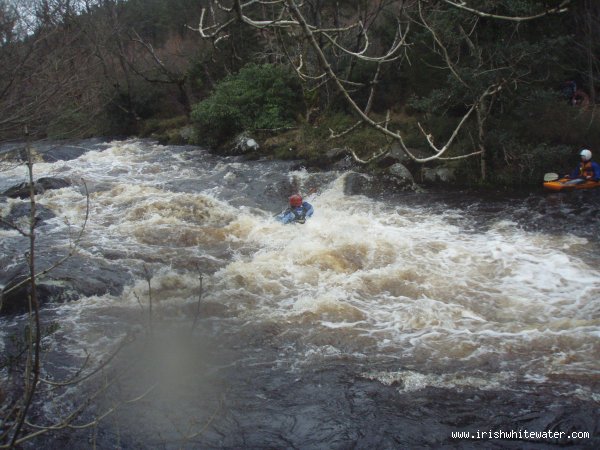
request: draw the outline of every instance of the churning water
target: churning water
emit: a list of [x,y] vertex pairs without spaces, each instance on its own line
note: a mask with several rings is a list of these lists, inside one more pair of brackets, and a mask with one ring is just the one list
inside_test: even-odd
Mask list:
[[[560,441],[579,446],[597,446],[600,426],[600,192],[479,196],[462,192],[429,192],[373,197],[346,194],[347,173],[294,170],[291,163],[215,157],[196,147],[164,147],[145,141],[131,140],[103,144],[81,143],[87,150],[74,160],[37,163],[36,175],[86,180],[91,214],[76,257],[61,273],[107,287],[72,302],[46,305],[43,316],[60,327],[47,338],[46,375],[56,378],[75,372],[87,353],[95,363],[104,360],[124,337],[147,332],[152,299],[152,345],[127,348],[125,361],[145,360],[138,369],[119,363],[120,383],[84,416],[89,421],[116,407],[97,427],[46,438],[45,445],[96,443],[105,447],[354,448],[461,447],[477,445],[518,448],[551,446],[551,440],[463,441],[451,438],[452,431],[546,430],[590,432],[591,439]],[[40,252],[58,258],[69,244],[86,214],[86,197],[82,182],[69,187],[44,192],[37,201],[57,215],[42,227]],[[316,214],[303,225],[281,225],[273,219],[296,189],[308,195]],[[54,399],[50,393],[38,406],[47,425],[94,388],[74,388]],[[14,231],[0,230],[3,264],[9,269],[17,264],[24,240]],[[2,172],[1,189],[25,180],[23,165]],[[19,327],[20,316],[1,319],[4,342]],[[21,200],[9,200],[0,206],[5,211]],[[144,394],[142,398],[124,405],[118,401]]]

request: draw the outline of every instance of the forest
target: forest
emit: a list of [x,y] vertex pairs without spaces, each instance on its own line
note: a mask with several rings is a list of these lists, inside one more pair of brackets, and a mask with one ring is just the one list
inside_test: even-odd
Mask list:
[[422,167],[452,167],[461,182],[478,185],[520,186],[539,183],[543,172],[570,169],[580,148],[600,148],[600,124],[596,114],[600,35],[600,4],[591,0],[504,1],[392,0],[223,1],[193,0],[4,0],[0,2],[0,140],[65,139],[92,137],[152,137],[162,143],[204,145],[218,152],[228,152],[235,136],[247,132],[262,144],[253,157],[286,158],[320,161],[333,150],[341,149],[368,166],[377,168],[391,151],[401,152],[412,172]]

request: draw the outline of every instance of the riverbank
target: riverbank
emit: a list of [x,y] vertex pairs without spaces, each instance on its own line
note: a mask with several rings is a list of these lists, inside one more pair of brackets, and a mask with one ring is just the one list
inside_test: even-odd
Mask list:
[[[398,142],[393,141],[374,129],[364,124],[357,127],[355,117],[340,113],[320,117],[312,122],[300,121],[292,128],[275,130],[257,130],[237,135],[209,150],[214,154],[224,156],[241,155],[248,160],[265,159],[269,160],[296,161],[299,166],[322,170],[352,170],[376,177],[383,176],[395,180],[392,184],[400,183],[404,189],[415,184],[430,186],[492,190],[532,190],[540,186],[545,172],[569,172],[579,148],[564,144],[549,136],[552,143],[527,144],[516,141],[506,144],[496,141],[490,142],[486,157],[486,177],[482,179],[482,158],[478,155],[462,159],[455,159],[460,155],[477,151],[470,137],[475,130],[466,130],[465,136],[457,139],[442,159],[438,159],[423,163],[416,162],[407,155]],[[193,123],[182,116],[174,118],[146,121],[140,127],[140,137],[155,139],[163,145],[202,145],[202,140],[197,136]],[[390,128],[402,133],[404,143],[413,155],[419,158],[430,157],[434,154],[418,124],[422,117],[401,112],[389,115]],[[438,119],[430,131],[436,136],[448,136],[453,132],[454,118]],[[351,133],[344,132],[351,129]]]
[[[403,190],[416,188],[416,184],[442,184],[462,187],[472,185],[477,175],[465,176],[467,168],[463,163],[435,161],[426,164],[416,163],[402,150],[401,146],[367,125],[355,126],[355,121],[351,116],[337,114],[323,118],[313,123],[302,123],[290,128],[281,130],[259,130],[242,133],[210,150],[214,155],[229,156],[242,156],[247,160],[264,159],[268,160],[295,161],[298,167],[321,170],[352,170],[372,176],[383,177]],[[162,121],[152,121],[142,126],[140,136],[157,140],[160,144],[169,145],[201,144],[201,140],[195,134],[192,124],[181,117]],[[433,153],[424,146],[415,119],[405,115],[397,115],[396,121],[403,124],[405,140],[412,154],[418,157],[429,157]],[[354,127],[352,134],[343,132]]]

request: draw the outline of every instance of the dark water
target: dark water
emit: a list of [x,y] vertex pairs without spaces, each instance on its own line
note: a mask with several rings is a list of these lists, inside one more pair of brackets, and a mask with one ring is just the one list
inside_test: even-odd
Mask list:
[[[85,180],[92,208],[78,254],[50,275],[48,285],[59,286],[62,300],[78,300],[45,305],[43,319],[59,328],[46,338],[45,376],[58,380],[73,375],[89,353],[89,373],[127,337],[132,340],[106,368],[82,383],[68,388],[41,388],[33,423],[54,425],[89,397],[95,397],[72,425],[88,426],[48,432],[27,445],[48,448],[331,448],[597,448],[600,441],[600,301],[599,238],[600,192],[481,194],[457,191],[380,195],[348,195],[346,173],[293,170],[292,163],[217,158],[195,147],[170,148],[143,141],[79,143],[62,161],[47,158],[58,149],[40,146],[39,175]],[[82,182],[68,188],[46,191],[38,201],[57,216],[44,222],[39,252],[40,268],[62,256],[84,220],[86,200]],[[307,194],[317,213],[303,226],[282,226],[272,219],[296,189]],[[5,272],[19,269],[24,240],[15,232],[4,229],[0,246]],[[23,325],[23,316],[0,318],[3,351],[12,352],[11,339]],[[17,165],[3,170],[2,190],[23,180],[25,169]],[[566,433],[559,439],[523,436],[523,432],[550,431]],[[521,431],[514,439],[489,439],[485,433]],[[7,200],[0,204],[3,214],[21,200]],[[475,438],[452,438],[452,432],[472,432]],[[573,431],[590,433],[587,439],[567,438]],[[1,375],[9,383],[12,375],[5,368]]]

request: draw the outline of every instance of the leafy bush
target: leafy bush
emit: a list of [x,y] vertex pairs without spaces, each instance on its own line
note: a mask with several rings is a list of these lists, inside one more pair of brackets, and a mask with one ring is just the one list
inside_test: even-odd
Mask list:
[[243,130],[274,129],[291,125],[294,119],[302,107],[301,91],[294,76],[281,66],[268,64],[262,65],[250,64],[241,69],[237,74],[228,76],[217,85],[212,95],[193,107],[192,114],[199,142],[213,146],[219,145]]

